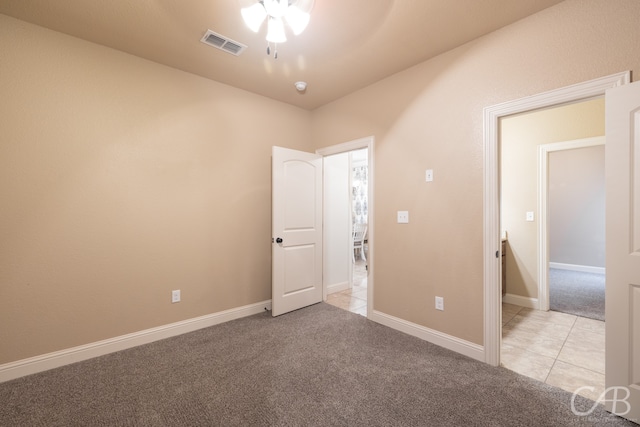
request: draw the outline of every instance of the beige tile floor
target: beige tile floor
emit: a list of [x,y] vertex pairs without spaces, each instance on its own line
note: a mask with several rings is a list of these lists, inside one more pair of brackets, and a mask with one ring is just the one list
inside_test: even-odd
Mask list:
[[553,311],[545,312],[503,303],[502,310],[502,334],[501,365],[508,369],[571,392],[588,385],[593,389],[584,388],[578,393],[595,401],[605,389],[604,375],[605,361],[605,329],[604,322]]
[[358,259],[354,265],[353,276],[353,287],[350,289],[334,293],[328,295],[326,302],[337,307],[348,310],[354,313],[367,316],[367,278],[366,263]]

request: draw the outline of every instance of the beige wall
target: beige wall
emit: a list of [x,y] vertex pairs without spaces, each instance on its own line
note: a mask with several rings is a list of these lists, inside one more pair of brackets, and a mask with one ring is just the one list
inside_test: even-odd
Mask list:
[[[269,157],[271,144],[307,150],[374,135],[376,139],[376,222],[375,309],[482,345],[483,294],[482,197],[483,166],[482,111],[487,106],[625,70],[640,71],[640,3],[635,0],[571,0],[382,81],[311,113],[107,49],[0,16],[0,94],[0,130],[0,364],[270,298],[270,178]],[[400,227],[395,223],[397,210],[410,210],[411,224]],[[182,289],[183,302],[170,305],[170,289]],[[445,312],[434,311],[434,295],[445,296]],[[434,168],[435,182],[424,183],[424,170]]]
[[[508,294],[534,298],[538,298],[538,221],[538,149],[540,145],[604,135],[604,98],[503,118],[500,122],[501,181],[501,229],[507,232],[508,240],[506,250],[506,290]],[[534,211],[534,222],[526,221],[526,211]]]
[[[0,364],[271,299],[270,220],[270,157],[272,145],[311,150],[309,112],[0,15],[0,201]],[[170,303],[172,289],[182,289],[182,303]]]
[[[314,143],[318,148],[368,135],[376,136],[375,232],[376,236],[374,309],[479,344],[483,343],[483,109],[488,106],[626,70],[640,71],[640,2],[633,0],[570,0],[384,80],[315,111],[312,119]],[[410,225],[396,225],[396,210],[410,210]],[[445,311],[435,311],[434,300],[436,295],[445,297]],[[424,175],[427,168],[434,169],[434,183],[425,183]]]
[[548,160],[549,166],[548,180],[549,184],[549,262],[601,268],[605,266],[605,146],[599,146],[550,152]]

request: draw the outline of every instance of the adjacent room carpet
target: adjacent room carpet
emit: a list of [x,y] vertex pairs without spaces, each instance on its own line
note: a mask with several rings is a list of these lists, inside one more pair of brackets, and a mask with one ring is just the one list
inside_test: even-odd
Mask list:
[[551,310],[557,311],[603,321],[605,320],[605,275],[601,274],[589,273],[550,268],[549,271],[549,301]]
[[[275,318],[268,312],[0,384],[0,426],[460,426],[562,426],[585,425],[636,426],[608,413],[600,405],[588,416],[576,416],[571,409],[572,394],[504,369],[490,366],[373,322],[353,313],[322,303]],[[578,396],[575,407],[586,412],[595,402]]]

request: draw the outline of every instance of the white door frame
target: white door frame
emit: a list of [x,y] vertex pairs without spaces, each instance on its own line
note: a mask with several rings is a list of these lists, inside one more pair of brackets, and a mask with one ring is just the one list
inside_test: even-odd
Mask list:
[[548,205],[548,189],[549,181],[548,177],[549,167],[549,153],[559,151],[591,147],[605,144],[605,136],[600,136],[540,145],[538,148],[538,178],[539,182],[538,187],[538,216],[539,220],[538,227],[538,310],[549,311],[549,288],[548,277],[549,255],[549,239],[548,218],[549,214]]
[[[333,155],[361,149],[368,148],[368,244],[367,263],[368,267],[367,290],[367,317],[369,317],[373,310],[374,266],[374,234],[375,236],[374,227],[374,187],[375,168],[374,159],[374,136],[369,136],[363,138],[323,148],[317,149],[315,153],[325,156]],[[326,297],[326,285],[323,283],[323,296]]]
[[630,83],[631,79],[630,71],[625,71],[563,88],[484,108],[484,180],[483,184],[484,216],[484,231],[483,235],[484,261],[484,348],[485,362],[493,366],[498,366],[500,362],[501,324],[500,249],[500,243],[499,154],[499,119],[509,115],[581,101],[603,96],[607,89]]

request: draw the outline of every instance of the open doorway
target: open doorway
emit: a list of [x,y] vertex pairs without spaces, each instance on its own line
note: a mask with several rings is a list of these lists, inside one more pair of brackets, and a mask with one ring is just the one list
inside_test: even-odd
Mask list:
[[370,314],[373,306],[373,184],[373,136],[319,150],[316,152],[324,156],[324,259],[323,263],[324,299],[328,303],[364,316]]
[[[607,320],[606,373],[608,385],[629,387],[627,379],[631,378],[632,356],[626,349],[630,348],[632,339],[628,332],[632,329],[627,284],[631,283],[630,268],[625,269],[609,262],[612,258],[620,262],[633,259],[627,250],[614,252],[612,248],[625,248],[625,236],[631,235],[629,218],[623,214],[630,203],[629,177],[633,170],[618,167],[628,161],[628,154],[634,138],[631,112],[638,110],[637,102],[640,85],[631,83],[631,71],[625,71],[543,93],[484,108],[484,214],[483,224],[484,248],[484,354],[486,363],[497,367],[501,361],[502,311],[500,285],[500,215],[499,121],[503,117],[544,108],[551,108],[568,103],[606,96],[607,104],[606,157],[607,191],[607,211],[615,215],[607,215],[607,274],[610,280],[607,286],[608,303],[606,309]],[[618,234],[609,232],[612,227]],[[612,302],[612,295],[617,299]]]
[[484,133],[484,164],[483,225],[484,248],[483,252],[484,268],[484,361],[493,366],[499,366],[502,329],[502,312],[500,242],[500,158],[499,153],[500,121],[503,117],[544,108],[551,108],[568,103],[604,96],[607,90],[631,83],[631,71],[625,71],[569,86],[487,107],[483,111]]
[[[368,239],[369,207],[369,186],[368,147],[325,157],[325,199],[328,204],[325,211],[331,212],[330,219],[331,223],[327,224],[332,235],[338,241],[348,240],[348,252],[345,258],[343,251],[334,252],[330,256],[333,260],[333,275],[343,265],[347,265],[348,277],[348,283],[344,286],[329,285],[327,292],[327,302],[340,308],[365,316],[367,315],[368,273],[367,257],[369,244]],[[345,190],[349,192],[345,198]]]
[[[577,384],[589,386],[580,393],[594,400],[605,390],[604,371],[604,322],[585,317],[583,312],[549,311],[549,285],[558,278],[556,274],[550,274],[549,265],[569,267],[582,263],[604,264],[604,158],[603,145],[575,160],[571,155],[581,145],[595,145],[596,138],[583,138],[604,134],[604,100],[599,98],[503,117],[500,122],[500,221],[504,247],[504,293],[502,309],[502,329],[501,366],[574,393]],[[588,253],[587,242],[598,240],[598,254]],[[586,166],[587,159],[594,156],[593,167]],[[575,288],[589,285],[579,282],[570,284]],[[571,142],[561,142],[567,138],[576,138]],[[601,254],[601,262],[592,261]],[[555,287],[567,285],[556,281]],[[602,163],[594,170],[599,159]]]
[[541,307],[594,320],[605,321],[605,170],[604,136],[544,145],[541,149],[541,162],[546,173],[541,179],[542,203],[547,202],[547,206],[541,210],[548,215],[541,238],[541,256],[547,260],[547,276],[541,278],[541,287],[546,286],[549,292],[540,292],[541,296],[548,295],[548,301],[543,301]]
[[367,261],[368,243],[369,210],[368,193],[369,172],[368,163],[368,148],[350,151],[351,201],[351,247],[350,251],[352,264],[351,285],[350,291],[345,293],[345,297],[348,297],[348,308],[351,312],[367,316],[367,293],[368,279],[367,275],[368,269]]

